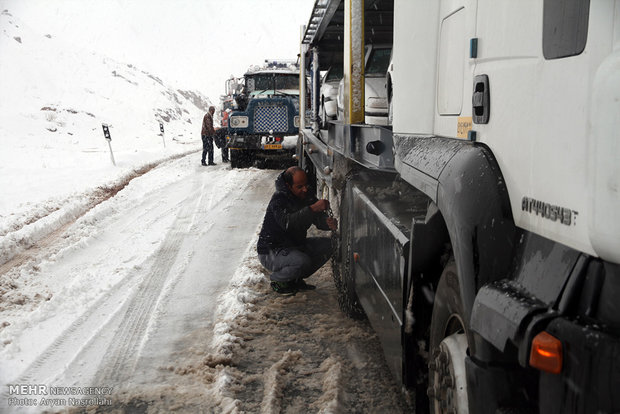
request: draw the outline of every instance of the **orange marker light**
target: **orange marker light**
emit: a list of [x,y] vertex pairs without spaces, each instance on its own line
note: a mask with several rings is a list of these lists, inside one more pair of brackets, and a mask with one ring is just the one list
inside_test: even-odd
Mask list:
[[561,341],[548,333],[544,331],[535,336],[532,342],[529,364],[533,367],[543,371],[555,374],[559,374],[562,369],[563,360],[562,345]]
[[359,261],[360,257],[360,255],[358,253],[354,252],[353,255],[354,262],[357,263]]

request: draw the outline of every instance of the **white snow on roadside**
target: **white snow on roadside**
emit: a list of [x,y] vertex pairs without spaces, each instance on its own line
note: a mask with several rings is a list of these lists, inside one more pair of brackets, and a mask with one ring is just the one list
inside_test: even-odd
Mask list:
[[[148,193],[179,180],[181,175],[193,171],[186,166],[165,168],[153,175],[157,180],[139,189],[141,181],[135,178],[129,186],[136,199],[126,200],[123,191],[117,194],[129,181],[155,166],[197,151],[201,148],[200,125],[209,100],[197,91],[174,90],[155,74],[148,73],[128,62],[119,62],[56,37],[54,33],[44,33],[21,17],[17,1],[4,1],[0,10],[0,95],[6,98],[0,100],[0,270],[0,358],[0,380],[14,376],[82,312],[88,304],[116,287],[125,295],[132,287],[131,276],[137,273],[149,249],[132,249],[121,245],[98,249],[99,256],[89,265],[71,262],[58,274],[53,273],[60,260],[69,257],[69,253],[99,241],[101,230]],[[157,243],[161,233],[157,228],[144,232],[142,242]],[[46,240],[64,230],[61,243],[55,243],[54,250],[46,250]],[[110,125],[112,140],[109,144],[103,136],[102,123]],[[103,265],[106,254],[119,258],[115,266]],[[28,340],[19,340],[24,332],[35,332]],[[160,135],[159,122],[164,124],[165,136]],[[139,247],[137,234],[130,242]],[[115,166],[111,161],[110,146],[114,152]],[[198,163],[198,153],[191,161]]]
[[[121,245],[109,246],[106,242],[114,230],[115,223],[142,199],[157,196],[158,190],[181,180],[194,171],[187,166],[193,160],[185,158],[167,164],[145,176],[134,179],[114,197],[97,205],[66,229],[57,251],[47,257],[42,257],[34,268],[18,269],[15,283],[24,283],[19,290],[20,294],[33,297],[37,295],[49,297],[51,299],[33,303],[33,312],[25,312],[20,303],[12,305],[4,303],[0,316],[6,325],[0,332],[0,340],[4,345],[0,352],[3,367],[0,379],[9,380],[20,372],[93,304],[108,292],[117,290],[118,302],[131,293],[139,281],[136,277],[145,263],[154,255],[154,247],[161,243],[166,234],[166,227],[172,224],[174,215],[158,221],[156,228],[149,223],[133,223],[126,236],[132,243],[131,248]],[[90,257],[75,257],[69,254],[83,248],[89,246]],[[110,241],[118,243],[123,231],[119,229]],[[183,269],[182,262],[175,271],[179,275]],[[174,283],[173,277],[168,283]],[[109,309],[110,314],[116,309]]]
[[[6,251],[12,252],[19,243],[33,244],[42,236],[41,227],[51,227],[45,221],[19,233],[19,229],[60,209],[69,210],[56,214],[56,220],[67,220],[70,215],[79,214],[85,202],[85,196],[99,187],[111,186],[117,180],[145,166],[188,151],[197,151],[201,146],[200,125],[209,100],[196,91],[183,91],[172,89],[161,79],[134,66],[129,62],[119,62],[60,40],[51,33],[42,33],[22,20],[11,7],[15,2],[4,2],[5,9],[0,12],[0,48],[2,55],[0,62],[0,95],[6,98],[0,100],[0,192],[0,233],[2,250],[1,263],[7,259]],[[112,140],[109,146],[103,135],[102,123],[109,124]],[[159,122],[165,125],[165,138],[160,135]],[[110,145],[114,153],[116,165],[111,162]]]
[[211,346],[214,350],[214,354],[224,357],[230,357],[239,344],[240,339],[230,334],[231,325],[237,319],[247,314],[252,311],[252,304],[255,299],[257,294],[250,286],[255,284],[264,278],[263,274],[255,270],[256,266],[260,266],[256,257],[255,250],[256,241],[258,240],[258,232],[248,245],[243,264],[237,268],[230,282],[229,288],[219,297],[215,320],[218,321],[214,328],[214,334]]

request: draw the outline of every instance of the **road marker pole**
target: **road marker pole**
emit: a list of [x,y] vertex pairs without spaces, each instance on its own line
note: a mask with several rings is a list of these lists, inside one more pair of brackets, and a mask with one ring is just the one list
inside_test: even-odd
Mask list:
[[107,141],[109,146],[111,160],[114,166],[116,166],[116,165],[111,144],[111,135],[109,131],[109,126],[106,124],[102,124],[103,129],[104,137]]
[[160,122],[159,125],[161,134],[164,147],[164,148],[166,147],[165,140],[164,126],[162,122]]

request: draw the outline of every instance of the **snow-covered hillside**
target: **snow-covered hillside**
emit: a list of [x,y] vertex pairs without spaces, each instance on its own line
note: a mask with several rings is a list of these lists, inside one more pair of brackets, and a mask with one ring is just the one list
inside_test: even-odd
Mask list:
[[[98,53],[57,39],[53,33],[39,33],[36,27],[30,27],[9,9],[4,8],[0,14],[0,135],[0,237],[5,237],[12,231],[61,206],[71,199],[112,183],[145,166],[181,153],[198,150],[201,145],[199,133],[202,117],[211,102],[198,91],[174,90],[155,74],[146,72],[128,62],[119,62]],[[116,167],[112,164],[108,142],[103,138],[102,126],[109,124]],[[160,136],[159,121],[165,125],[165,137]]]

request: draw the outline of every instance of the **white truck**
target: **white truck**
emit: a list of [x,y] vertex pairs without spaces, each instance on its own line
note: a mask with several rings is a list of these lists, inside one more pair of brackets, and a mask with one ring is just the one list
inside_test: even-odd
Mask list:
[[[344,73],[344,121],[330,120],[321,130],[318,98],[311,97],[312,125],[302,119],[298,160],[316,180],[318,195],[329,198],[340,225],[333,265],[341,308],[352,317],[367,317],[380,338],[388,366],[415,399],[416,413],[620,413],[620,113],[620,0],[316,0],[308,25],[301,30],[301,78],[312,67],[313,86],[318,84],[321,72],[340,62]],[[368,43],[393,45],[386,83],[391,126],[364,125],[364,50]],[[317,93],[315,87],[301,91],[300,112],[305,113],[305,95]]]

